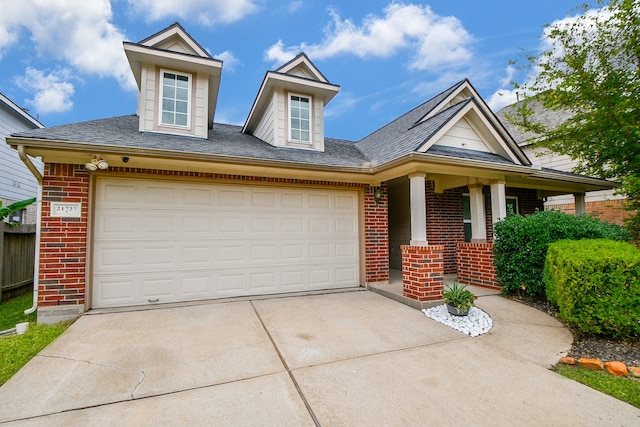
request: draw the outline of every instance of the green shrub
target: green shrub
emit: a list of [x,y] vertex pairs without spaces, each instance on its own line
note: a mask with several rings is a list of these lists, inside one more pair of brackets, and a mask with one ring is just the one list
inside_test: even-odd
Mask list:
[[511,215],[497,223],[495,227],[495,233],[494,262],[498,284],[502,286],[505,293],[523,290],[530,295],[544,295],[543,271],[546,253],[549,243],[565,239],[575,240],[587,238],[591,239],[600,238],[616,240],[627,240],[627,233],[624,228],[616,225],[602,222],[588,215],[576,216],[553,210],[540,211],[528,216]]
[[640,251],[628,243],[601,239],[595,240],[561,241],[550,244],[546,259],[544,276],[547,287],[547,298],[559,307],[559,316],[571,326],[584,333],[604,335],[623,339],[640,334]]

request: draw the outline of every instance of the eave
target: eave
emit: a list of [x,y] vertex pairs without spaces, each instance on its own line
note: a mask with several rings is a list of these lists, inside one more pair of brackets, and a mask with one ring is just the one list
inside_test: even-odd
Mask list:
[[[497,164],[486,161],[456,158],[426,153],[411,153],[381,165],[365,163],[360,166],[342,166],[302,163],[283,160],[271,160],[223,155],[194,153],[170,150],[136,148],[88,143],[9,137],[6,141],[13,147],[23,146],[27,154],[33,157],[42,157],[44,162],[83,165],[95,154],[99,154],[113,167],[184,171],[326,181],[374,185],[417,172],[422,172],[435,182],[437,191],[478,183],[488,184],[496,180],[504,181],[507,186],[538,190],[540,197],[617,188],[617,183],[594,178],[539,169],[523,165]],[[123,157],[129,158],[125,164]]]

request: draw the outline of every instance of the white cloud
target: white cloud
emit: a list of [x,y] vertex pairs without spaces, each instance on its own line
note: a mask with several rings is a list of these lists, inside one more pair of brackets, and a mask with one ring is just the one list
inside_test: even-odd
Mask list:
[[236,58],[232,52],[227,50],[219,54],[212,56],[216,59],[223,60],[223,69],[227,71],[233,71],[240,63],[239,59]]
[[122,87],[134,89],[135,85],[121,44],[125,37],[122,31],[112,24],[112,14],[111,5],[108,0],[22,0],[18,2],[10,0],[0,0],[0,51],[8,49],[27,33],[37,54],[46,58],[64,62],[71,66],[78,72],[116,78]]
[[[570,31],[579,35],[585,39],[592,37],[595,27],[593,24],[596,20],[609,17],[611,13],[609,9],[603,8],[586,11],[584,16],[579,15],[571,16],[557,20],[553,22],[543,30],[540,39],[540,45],[537,52],[554,52],[551,57],[544,56],[539,59],[544,60],[548,60],[548,58],[557,58],[563,54],[562,47],[549,37],[553,28],[566,29],[573,27],[578,31]],[[518,77],[516,68],[512,66],[508,66],[505,71],[505,76],[500,82],[500,88],[490,96],[487,103],[492,110],[496,112],[505,107],[514,103],[523,98],[533,94],[526,88],[532,85],[541,70],[540,66],[532,66],[527,73],[519,77],[519,88],[514,89],[512,83]],[[549,84],[553,85],[553,81]]]
[[27,103],[34,108],[36,112],[41,114],[50,113],[56,113],[68,111],[73,107],[72,97],[74,93],[74,86],[66,80],[70,79],[69,70],[60,70],[45,75],[43,71],[28,67],[24,75],[16,78],[16,84],[22,89],[35,94],[32,99],[27,100]]
[[183,0],[178,3],[174,0],[128,0],[130,7],[138,14],[151,21],[158,21],[166,18],[196,21],[205,25],[211,25],[218,22],[225,23],[229,23],[237,21],[254,12],[258,9],[253,0]]
[[521,90],[509,89],[500,89],[490,96],[490,97],[487,101],[488,106],[490,107],[493,112],[498,112],[503,108],[509,105],[516,103],[522,94]]
[[289,13],[293,13],[300,9],[304,6],[304,4],[302,0],[296,0],[292,1],[288,4],[287,9]]
[[279,63],[285,62],[304,50],[312,59],[320,59],[343,54],[350,54],[362,57],[388,57],[403,49],[411,49],[416,52],[409,66],[418,70],[431,69],[445,65],[458,65],[471,59],[472,54],[468,47],[472,38],[456,17],[444,17],[437,15],[427,6],[408,4],[392,3],[385,8],[383,17],[372,15],[367,16],[359,27],[351,19],[342,19],[335,10],[330,10],[332,21],[325,30],[325,38],[321,43],[315,44],[302,43],[299,45],[286,47],[281,40],[270,47],[265,54],[267,60]]

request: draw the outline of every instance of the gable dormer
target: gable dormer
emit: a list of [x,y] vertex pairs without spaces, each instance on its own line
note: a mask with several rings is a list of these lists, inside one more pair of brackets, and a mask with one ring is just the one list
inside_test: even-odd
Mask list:
[[137,43],[124,42],[124,48],[138,87],[138,103],[139,131],[207,138],[209,129],[213,124],[222,68],[222,61],[215,59],[190,36],[179,24],[175,23],[163,30]]
[[243,133],[251,134],[276,147],[285,147],[324,151],[324,108],[339,91],[339,86],[330,83],[303,52],[276,70],[267,72],[243,128]]

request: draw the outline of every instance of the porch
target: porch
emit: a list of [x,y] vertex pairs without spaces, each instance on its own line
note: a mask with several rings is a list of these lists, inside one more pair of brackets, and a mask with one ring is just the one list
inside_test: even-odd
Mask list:
[[[371,291],[419,310],[442,304],[442,299],[425,301],[421,301],[408,297],[404,295],[403,286],[402,270],[390,268],[389,271],[389,283],[370,283],[367,288]],[[472,291],[478,297],[483,296],[499,294],[500,290],[472,285],[468,285],[468,289]],[[457,274],[445,274],[443,281],[445,288],[457,280]]]

